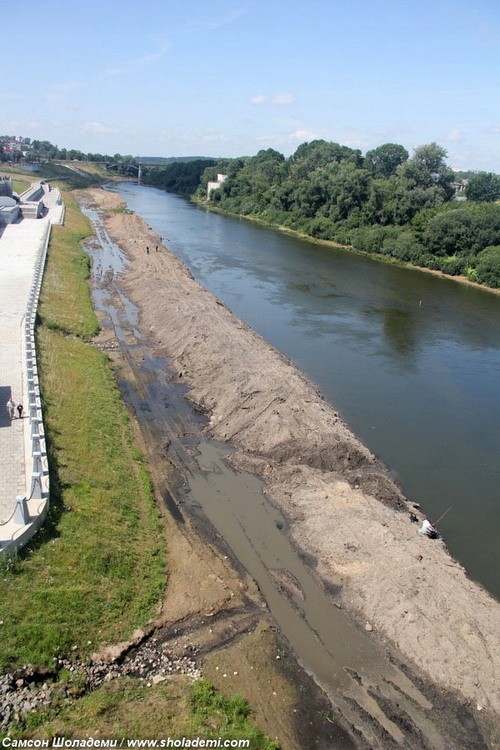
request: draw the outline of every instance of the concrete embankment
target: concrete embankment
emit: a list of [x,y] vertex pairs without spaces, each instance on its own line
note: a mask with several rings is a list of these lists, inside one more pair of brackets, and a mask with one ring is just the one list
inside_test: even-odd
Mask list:
[[[23,219],[5,227],[0,237],[0,257],[2,265],[0,280],[0,332],[2,339],[0,350],[0,460],[2,479],[0,486],[0,550],[12,552],[24,545],[40,527],[48,510],[49,498],[49,478],[34,337],[38,301],[43,275],[51,225],[62,223],[64,215],[60,191],[38,183],[33,187],[38,197],[47,196],[43,204],[46,217],[42,219]],[[24,407],[21,419],[16,407],[12,421],[8,416],[5,406],[9,398]]]

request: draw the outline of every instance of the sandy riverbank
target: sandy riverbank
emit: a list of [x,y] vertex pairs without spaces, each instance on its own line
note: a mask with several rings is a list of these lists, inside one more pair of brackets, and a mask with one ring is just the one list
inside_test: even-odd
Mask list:
[[[402,657],[441,687],[457,692],[480,713],[500,713],[499,677],[500,673],[500,604],[479,586],[467,579],[464,570],[450,557],[443,543],[422,537],[409,519],[409,506],[382,466],[351,432],[308,380],[287,360],[194,281],[181,262],[167,252],[156,235],[136,215],[116,213],[107,219],[107,230],[129,257],[130,267],[124,283],[140,311],[142,327],[149,332],[160,354],[167,356],[191,390],[190,397],[210,415],[210,434],[239,448],[234,462],[263,476],[270,495],[290,520],[289,532],[297,547],[317,559],[317,569],[323,578],[341,586],[339,595],[342,606],[355,614],[362,623],[369,623],[375,635],[396,645]],[[92,190],[91,197],[103,209],[116,208],[121,201],[115,194]]]

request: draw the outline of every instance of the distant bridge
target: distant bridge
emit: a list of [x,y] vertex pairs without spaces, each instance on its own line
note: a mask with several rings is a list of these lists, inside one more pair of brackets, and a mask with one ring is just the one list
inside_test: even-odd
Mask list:
[[[127,169],[133,169],[137,171],[138,183],[141,184],[142,172],[143,167],[165,166],[173,160],[160,157],[157,159],[150,157],[137,157],[135,160],[136,164],[131,164],[127,165]],[[123,163],[117,163],[108,164],[108,169],[114,167],[123,166]]]
[[[212,161],[209,157],[135,157],[135,164],[131,164],[127,165],[127,169],[133,169],[137,171],[138,180],[139,184],[141,182],[143,167],[165,167],[175,162],[202,160]],[[114,167],[123,166],[123,163],[116,163],[108,164],[108,169]]]

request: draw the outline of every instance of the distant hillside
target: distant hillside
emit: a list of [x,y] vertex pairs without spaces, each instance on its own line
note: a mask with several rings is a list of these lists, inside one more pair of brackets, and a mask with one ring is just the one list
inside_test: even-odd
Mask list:
[[81,189],[89,187],[113,179],[111,175],[94,163],[86,162],[82,162],[67,164],[52,162],[44,162],[39,165],[38,171],[32,172],[24,172],[21,167],[0,165],[0,171],[5,174],[11,175],[16,179],[26,184],[26,188],[32,182],[44,180],[49,180],[53,182],[60,182],[72,189],[76,188]]

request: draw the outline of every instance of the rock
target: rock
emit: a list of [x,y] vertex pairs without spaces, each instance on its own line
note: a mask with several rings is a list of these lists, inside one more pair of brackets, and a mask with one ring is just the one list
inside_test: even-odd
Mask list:
[[153,676],[151,681],[153,685],[156,685],[167,680],[167,676],[158,674]]
[[[200,678],[202,674],[195,661],[185,655],[175,657],[164,649],[164,645],[155,637],[118,655],[106,663],[95,658],[92,662],[73,661],[57,657],[57,668],[68,670],[70,674],[70,683],[68,688],[60,686],[52,689],[46,681],[40,688],[29,679],[36,673],[29,664],[16,672],[17,679],[11,674],[0,675],[0,726],[7,728],[14,717],[22,727],[26,714],[38,707],[50,705],[53,695],[70,698],[73,684],[80,683],[83,675],[86,688],[93,689],[103,683],[108,682],[121,676],[139,676],[152,686],[168,679],[168,675],[183,674],[194,680]],[[191,644],[186,644],[186,651],[193,652],[197,648]]]

